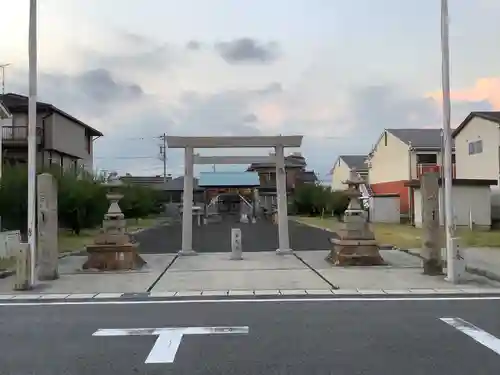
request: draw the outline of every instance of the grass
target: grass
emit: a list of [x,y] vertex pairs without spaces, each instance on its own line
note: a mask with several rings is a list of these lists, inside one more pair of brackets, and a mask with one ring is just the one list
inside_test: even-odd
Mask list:
[[[59,252],[64,253],[84,249],[86,245],[92,244],[95,237],[99,232],[101,228],[97,228],[93,229],[86,229],[81,231],[80,235],[77,235],[66,229],[61,229],[59,235]],[[147,217],[149,218],[131,219],[127,219],[127,231],[131,232],[152,227],[158,223],[158,219],[154,217]]]
[[[401,224],[392,224],[372,223],[371,226],[377,241],[382,245],[389,244],[404,249],[421,247],[421,240],[422,230],[409,225]],[[500,247],[500,230],[482,231],[471,231],[468,229],[458,229],[456,234],[461,240],[461,245],[468,247]],[[340,224],[335,218],[327,217],[323,218],[319,217],[299,217],[297,220],[302,223],[317,226],[334,231],[339,230]]]

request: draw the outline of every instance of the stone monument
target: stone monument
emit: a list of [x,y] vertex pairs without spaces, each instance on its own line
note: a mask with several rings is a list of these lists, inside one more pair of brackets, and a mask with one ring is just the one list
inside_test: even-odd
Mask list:
[[344,214],[344,221],[341,228],[337,233],[338,237],[331,240],[333,248],[327,258],[327,260],[338,266],[365,266],[384,265],[385,263],[381,256],[373,233],[371,230],[367,221],[366,214],[361,205],[359,186],[365,182],[355,170],[351,170],[349,180],[342,182],[349,186],[345,193],[350,199],[348,207]]
[[110,203],[109,209],[104,217],[101,233],[95,238],[94,243],[85,247],[89,257],[82,267],[84,269],[95,269],[104,271],[113,270],[133,270],[142,268],[146,263],[138,253],[137,248],[138,244],[129,242],[131,241],[125,230],[126,226],[124,216],[118,204],[123,195],[115,190],[122,183],[115,174],[111,175],[106,184],[110,188],[109,192],[106,196]]
[[435,172],[426,172],[420,178],[420,184],[422,203],[421,205],[423,221],[422,225],[423,229],[422,236],[422,250],[424,274],[429,275],[443,275],[443,262],[441,258],[441,239],[439,202],[439,173]]
[[58,243],[58,203],[57,180],[50,174],[44,173],[37,176],[37,198],[38,203],[37,214],[38,225],[37,226],[38,235],[37,239],[38,241],[37,252],[35,261],[37,265],[37,274],[39,280],[54,280],[59,278],[58,267],[59,258]]

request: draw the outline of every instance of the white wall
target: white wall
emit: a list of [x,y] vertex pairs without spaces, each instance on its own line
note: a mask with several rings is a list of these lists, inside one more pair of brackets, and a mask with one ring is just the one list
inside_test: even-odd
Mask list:
[[400,223],[400,200],[399,196],[381,197],[383,196],[378,197],[376,196],[370,198],[370,221],[374,223]]
[[[469,213],[472,212],[472,220],[476,226],[491,226],[491,192],[489,187],[481,186],[453,186],[452,191],[452,198],[455,224],[458,226],[469,226],[470,218]],[[415,189],[415,227],[422,227],[422,198],[420,189]],[[442,199],[442,192],[440,187],[439,201],[440,211],[440,222],[443,226],[444,209]]]
[[331,187],[333,191],[340,190],[344,190],[348,187],[343,182],[349,178],[350,174],[350,169],[346,163],[340,158],[339,158],[336,163],[333,169],[332,174],[332,180]]
[[385,141],[385,137],[383,134],[377,145],[370,161],[371,165],[369,172],[369,180],[370,184],[386,182],[408,180],[409,178],[409,167],[410,159],[408,146],[389,132],[386,132],[387,136],[387,144]]
[[[455,138],[456,170],[457,178],[462,179],[491,179],[498,180],[499,174],[499,156],[500,136],[498,124],[478,117],[474,117]],[[469,155],[469,141],[482,140],[483,146],[483,152],[478,154]]]

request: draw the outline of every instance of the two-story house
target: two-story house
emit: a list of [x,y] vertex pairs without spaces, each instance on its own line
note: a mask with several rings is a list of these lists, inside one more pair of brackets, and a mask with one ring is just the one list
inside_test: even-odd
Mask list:
[[[37,158],[38,166],[42,168],[56,165],[63,169],[73,168],[77,169],[82,168],[90,172],[93,168],[93,141],[104,134],[51,104],[37,101]],[[27,163],[28,147],[28,97],[11,93],[0,95],[0,101],[10,112],[12,116],[7,123],[3,122],[2,130],[3,162],[12,164],[19,163]]]
[[[455,144],[457,165],[456,170],[457,178],[463,179],[493,180],[498,182],[500,178],[500,111],[491,111],[489,112],[471,112],[455,130],[453,136]],[[492,185],[491,190],[492,217],[496,220],[500,220],[500,191],[498,185]]]
[[[385,129],[368,155],[369,181],[372,191],[376,194],[382,195],[387,194],[398,194],[400,198],[400,211],[402,215],[408,215],[412,212],[413,200],[412,194],[413,190],[407,186],[408,181],[418,180],[425,171],[441,171],[442,161],[442,145],[443,139],[441,129]],[[455,156],[453,150],[452,163],[453,178],[456,176]]]
[[470,179],[481,179],[498,180],[500,175],[500,112],[471,112],[459,126],[453,131],[453,136],[455,144],[457,163],[457,178]]
[[[302,183],[313,183],[317,182],[317,177],[314,171],[307,171],[306,168],[307,164],[305,158],[299,153],[294,153],[285,157],[285,167],[287,191],[290,192],[298,185]],[[276,168],[274,163],[252,163],[247,169],[247,171],[253,171],[258,172],[260,183],[259,189],[262,191],[276,191]]]
[[335,162],[330,172],[332,179],[331,186],[333,191],[338,191],[345,190],[348,186],[344,182],[349,179],[351,171],[354,170],[368,183],[369,173],[368,166],[366,162],[367,158],[367,155],[340,155]]

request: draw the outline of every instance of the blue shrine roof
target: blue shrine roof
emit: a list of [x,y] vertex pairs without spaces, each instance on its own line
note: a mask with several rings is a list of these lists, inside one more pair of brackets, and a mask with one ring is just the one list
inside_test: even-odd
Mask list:
[[198,185],[201,187],[254,187],[260,185],[259,177],[257,172],[201,172],[200,175]]

